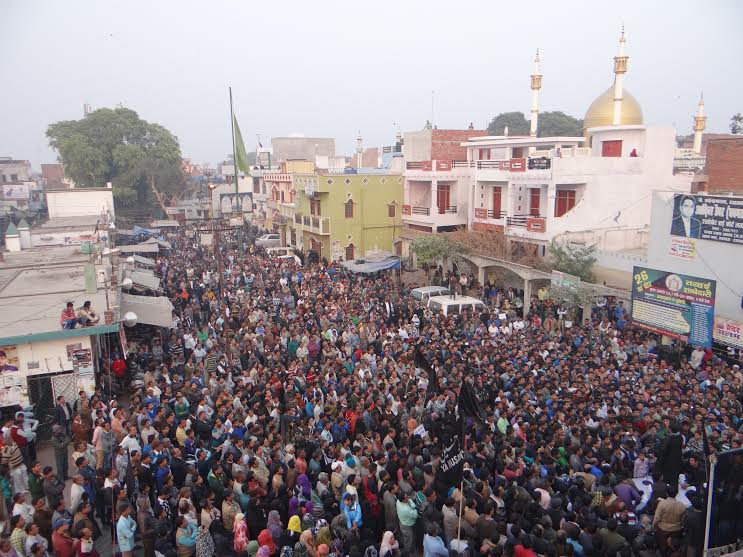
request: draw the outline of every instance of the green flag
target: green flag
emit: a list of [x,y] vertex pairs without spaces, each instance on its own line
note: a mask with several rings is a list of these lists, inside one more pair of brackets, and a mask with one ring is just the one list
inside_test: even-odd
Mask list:
[[247,155],[243,140],[237,120],[233,115],[236,155],[236,161],[238,169],[247,174],[248,174],[250,169],[249,167]]

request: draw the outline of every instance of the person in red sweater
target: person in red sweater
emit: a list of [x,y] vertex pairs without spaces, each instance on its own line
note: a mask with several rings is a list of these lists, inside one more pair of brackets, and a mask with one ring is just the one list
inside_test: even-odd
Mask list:
[[79,540],[72,537],[69,531],[69,523],[62,519],[57,519],[54,524],[54,531],[52,535],[52,544],[55,556],[60,557],[75,557]]

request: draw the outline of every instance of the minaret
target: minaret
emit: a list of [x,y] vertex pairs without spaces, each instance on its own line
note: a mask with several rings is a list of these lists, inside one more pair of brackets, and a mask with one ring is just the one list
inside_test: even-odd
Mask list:
[[625,55],[625,41],[624,27],[622,24],[622,29],[620,38],[618,55],[614,57],[614,71],[615,75],[614,90],[614,100],[612,125],[617,126],[621,124],[621,119],[623,95],[623,83],[624,75],[627,70],[627,66],[628,56]]
[[698,109],[694,121],[694,135],[693,152],[696,154],[701,154],[702,136],[706,126],[706,117],[704,114],[704,103],[703,94],[702,94],[698,103]]
[[541,88],[542,78],[540,71],[540,64],[539,51],[537,48],[533,71],[531,78],[532,102],[531,111],[530,134],[533,138],[537,136],[538,124],[539,102],[539,93]]
[[363,140],[359,130],[356,142],[357,144],[356,148],[357,162],[357,168],[361,168],[362,164],[363,146]]

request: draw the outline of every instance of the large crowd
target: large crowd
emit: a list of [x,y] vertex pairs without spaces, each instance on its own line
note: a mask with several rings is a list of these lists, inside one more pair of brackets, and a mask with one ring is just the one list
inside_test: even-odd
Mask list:
[[[6,503],[0,511],[6,523],[0,557],[95,557],[101,538],[110,534],[123,556],[208,557],[218,554],[257,557],[448,557],[453,553],[499,557],[702,557],[709,452],[741,447],[743,380],[739,365],[707,349],[670,350],[655,335],[632,326],[622,303],[602,299],[582,319],[541,289],[524,302],[519,291],[436,269],[437,280],[487,300],[485,310],[446,316],[413,299],[394,271],[357,276],[311,252],[294,258],[272,258],[252,241],[261,232],[251,227],[224,236],[216,253],[186,227],[169,237],[173,250],[157,259],[155,270],[175,308],[171,329],[129,329],[127,354],[103,353],[101,381],[95,393],[82,392],[73,404],[59,397],[52,440],[57,466],[40,466],[23,413],[4,425],[0,483]],[[448,486],[439,475],[444,430],[455,415],[462,382],[470,382],[483,416],[464,420],[464,469],[462,481]],[[417,349],[432,368],[416,365]],[[217,258],[222,258],[224,275],[219,279]]]

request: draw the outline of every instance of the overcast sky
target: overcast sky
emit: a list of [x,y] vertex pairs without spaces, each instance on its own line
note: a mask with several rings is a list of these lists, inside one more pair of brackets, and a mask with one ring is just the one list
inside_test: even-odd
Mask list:
[[743,74],[741,70],[743,3],[738,0],[701,2],[697,0],[600,2],[595,0],[522,2],[431,0],[322,1],[184,0],[0,0],[0,68],[5,79],[0,94],[0,155],[32,160],[33,168],[56,159],[45,138],[46,127],[54,121],[81,118],[83,102],[96,108],[123,103],[146,119],[164,125],[180,138],[183,154],[197,162],[218,162],[231,150],[227,86],[233,86],[235,110],[249,151],[260,133],[265,145],[270,137],[299,133],[336,138],[338,154],[350,154],[359,129],[367,146],[392,144],[397,125],[403,131],[421,129],[431,116],[431,91],[435,90],[435,123],[441,128],[484,127],[499,111],[530,110],[529,76],[536,47],[542,52],[542,110],[562,110],[581,119],[591,101],[613,82],[612,65],[622,20],[626,27],[629,70],[624,83],[643,106],[646,123],[675,125],[680,133],[690,133],[698,96],[703,89],[709,118],[707,131],[726,131],[730,115],[743,110]]

